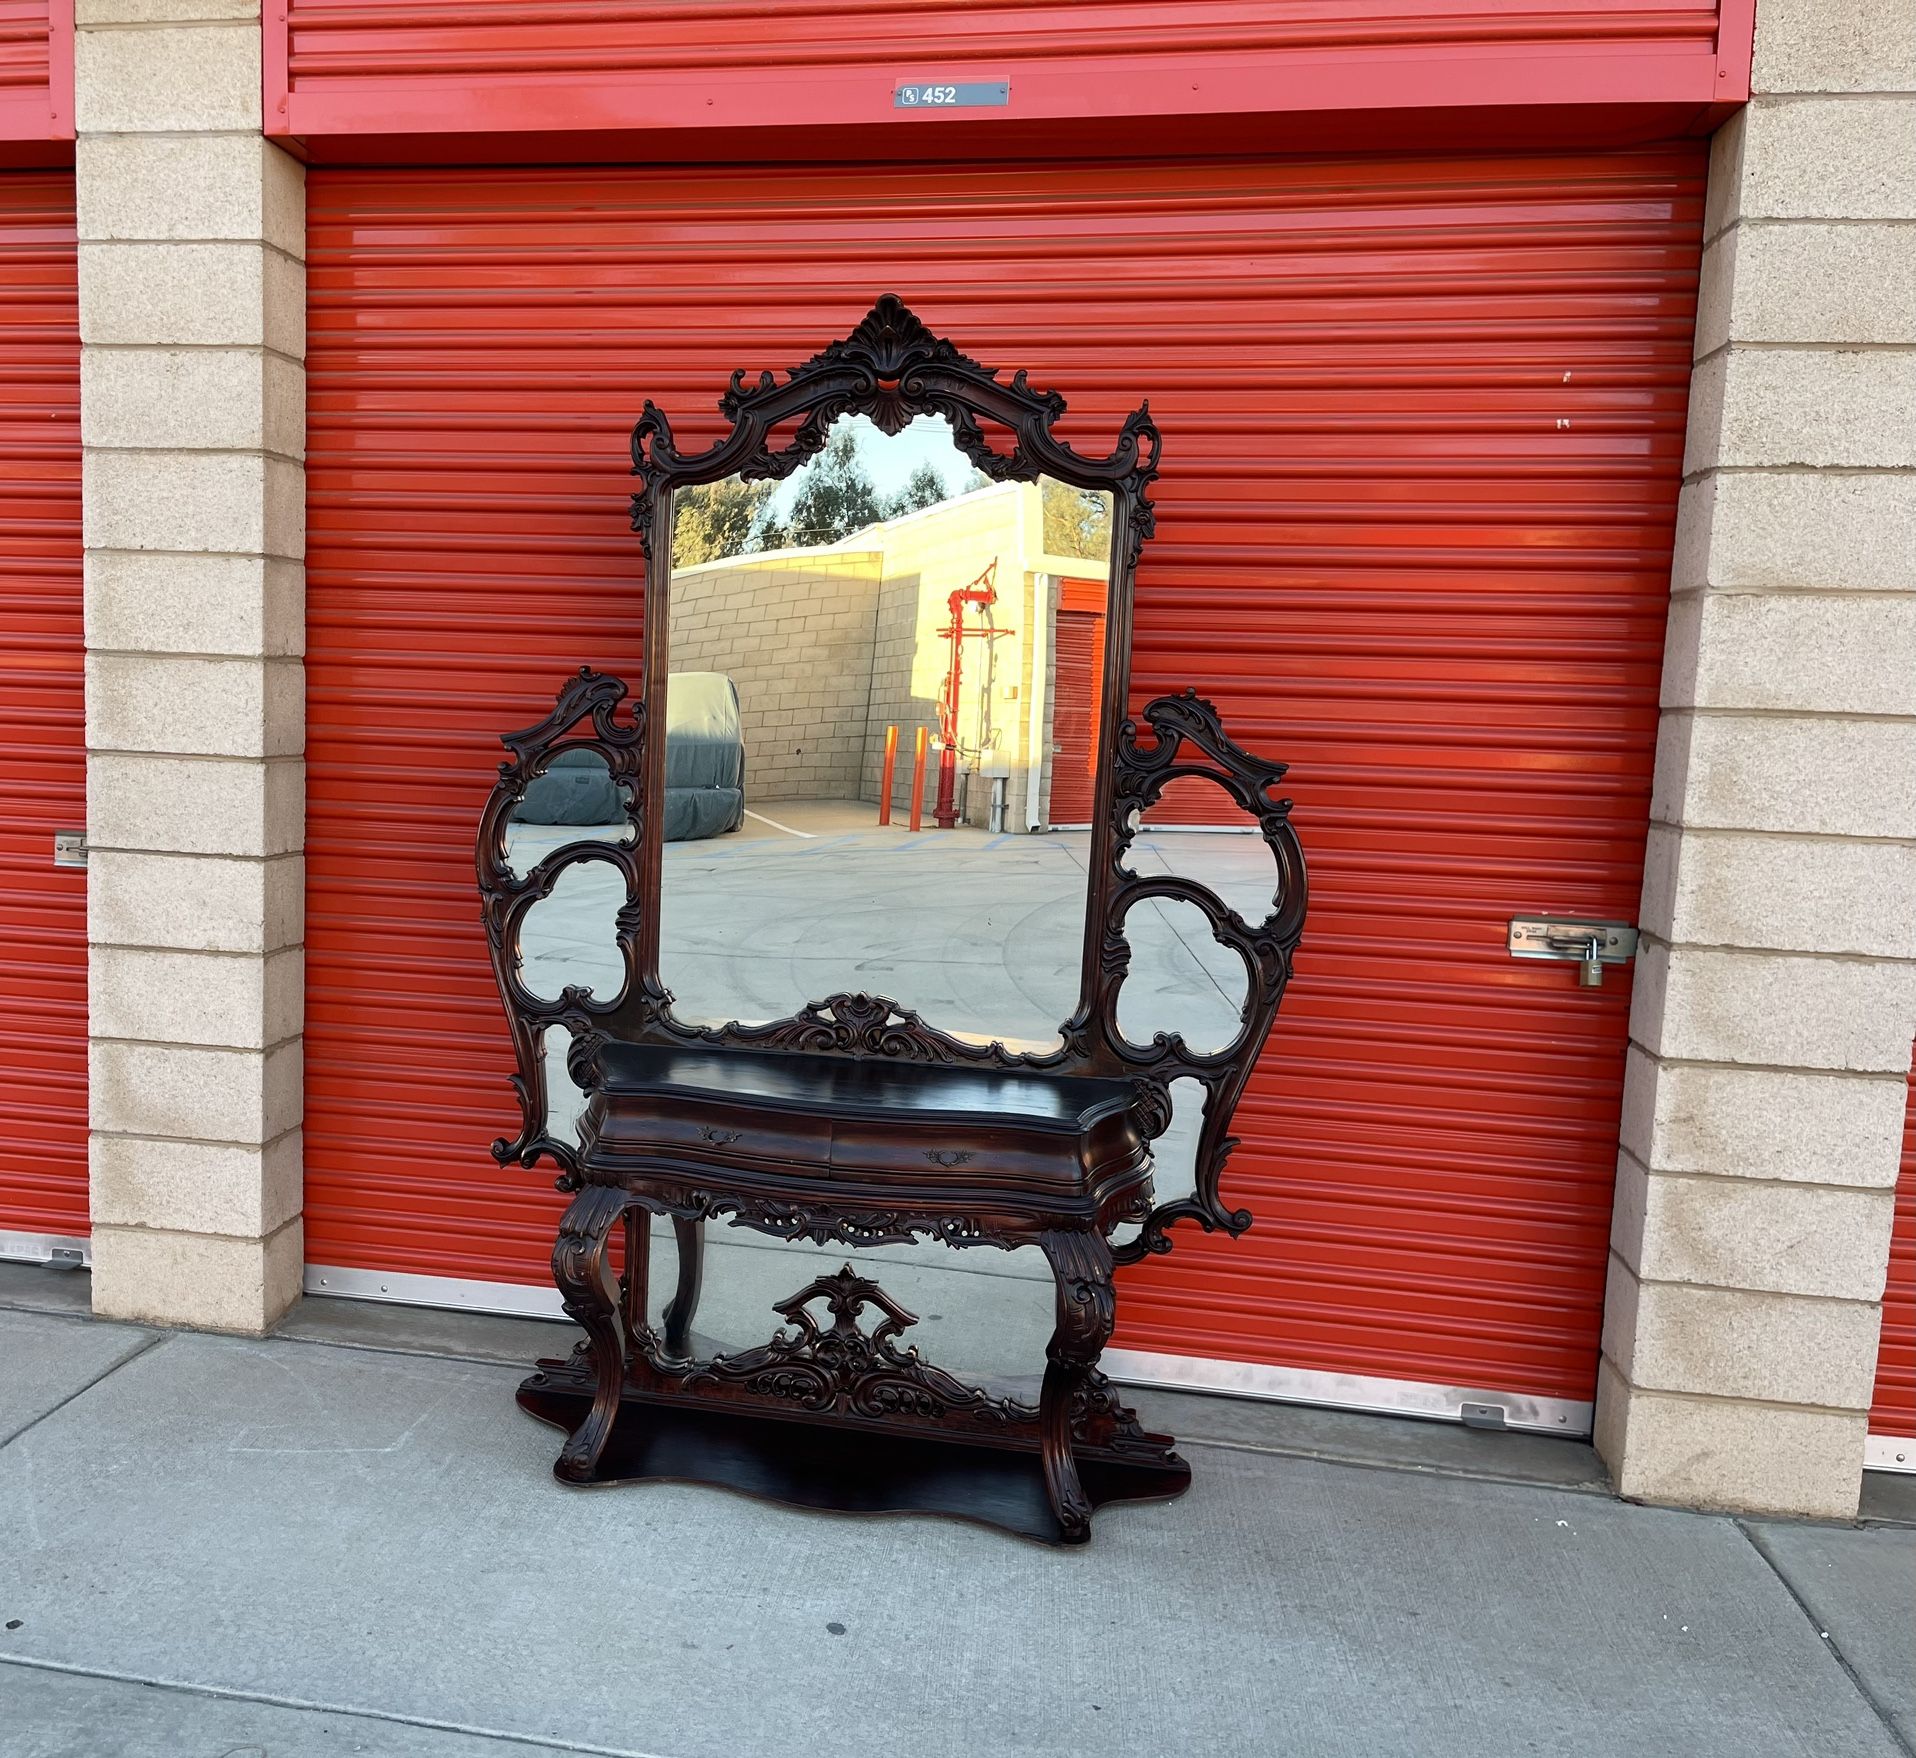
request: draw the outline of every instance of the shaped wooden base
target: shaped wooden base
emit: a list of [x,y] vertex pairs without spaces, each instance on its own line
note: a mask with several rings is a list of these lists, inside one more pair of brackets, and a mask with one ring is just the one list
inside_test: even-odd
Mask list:
[[[627,1390],[588,1485],[654,1481],[696,1483],[725,1488],[789,1506],[852,1514],[925,1513],[968,1519],[1051,1545],[1070,1542],[1049,1502],[1038,1445],[977,1445],[952,1438],[817,1423],[655,1398]],[[1123,1459],[1081,1449],[1076,1455],[1079,1479],[1093,1510],[1113,1502],[1171,1499],[1189,1487],[1190,1467],[1167,1448],[1158,1460]],[[594,1383],[570,1361],[547,1361],[519,1387],[520,1407],[571,1436],[590,1412]]]

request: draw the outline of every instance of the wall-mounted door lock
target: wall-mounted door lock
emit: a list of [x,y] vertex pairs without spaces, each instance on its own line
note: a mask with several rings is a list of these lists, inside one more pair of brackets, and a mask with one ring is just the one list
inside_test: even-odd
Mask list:
[[1581,987],[1602,986],[1604,965],[1626,963],[1637,953],[1638,929],[1625,923],[1569,918],[1516,918],[1509,921],[1507,946],[1512,957],[1572,961],[1579,965],[1578,982]]

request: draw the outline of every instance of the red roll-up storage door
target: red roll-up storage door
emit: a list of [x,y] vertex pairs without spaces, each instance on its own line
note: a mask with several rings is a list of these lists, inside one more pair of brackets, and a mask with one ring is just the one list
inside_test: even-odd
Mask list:
[[1882,1317],[1882,1330],[1874,1397],[1869,1422],[1871,1462],[1888,1467],[1916,1471],[1916,1071],[1911,1073],[1891,1247]]
[[627,429],[646,396],[672,412],[682,447],[710,442],[731,371],[797,364],[891,289],[968,351],[1070,397],[1062,433],[1098,450],[1144,396],[1165,434],[1158,528],[1139,576],[1135,676],[1139,696],[1196,685],[1246,745],[1286,758],[1313,877],[1313,912],[1285,1015],[1241,1109],[1227,1192],[1259,1217],[1240,1242],[1188,1236],[1128,1285],[1119,1342],[1134,1352],[1586,1401],[1593,1389],[1630,981],[1580,991],[1573,968],[1509,960],[1507,918],[1539,909],[1632,921],[1638,901],[1700,246],[1702,146],[1307,162],[666,169],[314,170],[309,181],[311,312],[307,1241],[314,1265],[540,1284],[557,1207],[541,1178],[494,1169],[485,1144],[513,1126],[507,1039],[476,916],[470,838],[507,730],[536,720],[569,668],[637,669],[640,559],[625,519]]
[[46,1244],[87,1235],[86,874],[51,864],[55,831],[84,831],[85,797],[77,283],[73,176],[69,171],[0,172],[0,1255],[44,1255]]
[[1096,777],[1095,732],[1102,706],[1105,637],[1104,582],[1066,582],[1056,617],[1052,724],[1054,741],[1049,817],[1053,826],[1082,826],[1091,822]]

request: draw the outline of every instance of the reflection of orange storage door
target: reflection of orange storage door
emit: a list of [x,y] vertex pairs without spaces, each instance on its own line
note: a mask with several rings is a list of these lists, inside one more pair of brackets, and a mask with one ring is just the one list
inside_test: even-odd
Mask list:
[[1053,826],[1082,826],[1091,822],[1095,785],[1095,731],[1102,706],[1105,582],[1063,581],[1057,618],[1052,728],[1053,749],[1049,820]]
[[1896,1194],[1894,1228],[1882,1320],[1882,1333],[1874,1398],[1869,1423],[1869,1462],[1885,1467],[1916,1472],[1916,1074],[1911,1074],[1899,1181]]
[[54,833],[85,828],[85,785],[74,188],[70,172],[0,172],[0,1255],[43,1256],[50,1242],[84,1237],[87,1231],[85,872],[51,865]]
[[1258,1218],[1239,1242],[1193,1235],[1127,1280],[1119,1342],[1149,1372],[1171,1357],[1250,1364],[1240,1386],[1455,1408],[1458,1387],[1502,1393],[1514,1419],[1582,1424],[1594,1386],[1630,979],[1580,991],[1571,966],[1509,960],[1507,918],[1541,909],[1633,920],[1639,896],[1702,226],[1702,144],[1623,150],[1273,162],[313,171],[309,181],[311,320],[307,1238],[314,1263],[541,1286],[556,1206],[545,1175],[494,1169],[485,1144],[513,1126],[508,1043],[476,915],[470,839],[506,730],[537,720],[563,674],[586,660],[634,675],[640,558],[625,521],[627,429],[647,396],[671,411],[682,448],[710,443],[731,372],[799,363],[893,289],[966,350],[1070,398],[1062,434],[1098,451],[1145,396],[1165,436],[1156,533],[1139,575],[1135,671],[1139,696],[1196,686],[1248,747],[1289,759],[1314,896],[1295,987],[1239,1113],[1226,1192]]

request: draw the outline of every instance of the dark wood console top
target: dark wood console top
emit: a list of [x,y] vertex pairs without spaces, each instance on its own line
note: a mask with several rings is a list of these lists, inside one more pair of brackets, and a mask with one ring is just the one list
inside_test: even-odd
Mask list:
[[1135,1099],[1135,1083],[1122,1079],[1044,1072],[1007,1072],[731,1048],[703,1049],[610,1042],[597,1053],[608,1096],[645,1090],[700,1098],[722,1093],[732,1103],[831,1116],[909,1117],[920,1122],[998,1120],[1020,1129],[1077,1135],[1104,1115],[1125,1110]]

